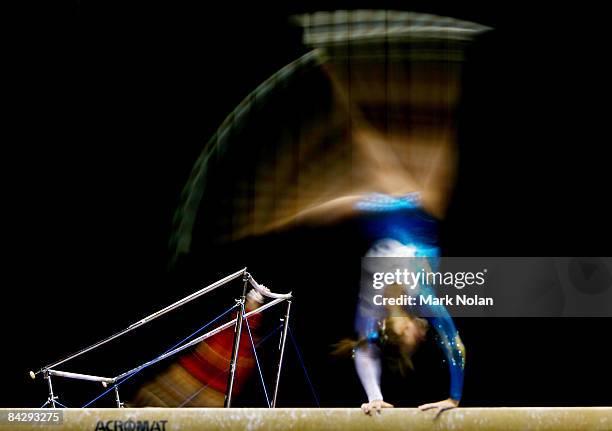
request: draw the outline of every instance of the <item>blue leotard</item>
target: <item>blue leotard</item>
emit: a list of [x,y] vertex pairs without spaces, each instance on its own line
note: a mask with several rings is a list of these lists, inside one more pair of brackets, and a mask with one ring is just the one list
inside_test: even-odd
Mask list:
[[[419,193],[412,193],[399,198],[378,194],[369,195],[357,204],[357,209],[365,213],[365,230],[373,244],[366,256],[375,257],[423,257],[419,261],[426,261],[428,266],[433,269],[437,268],[439,253],[437,234],[437,221],[422,209]],[[377,346],[379,339],[379,323],[387,317],[385,308],[374,305],[372,300],[375,292],[370,284],[362,282],[355,321],[355,328],[360,338],[368,339],[368,349],[358,349],[355,356],[357,371],[370,401],[383,398],[380,392],[380,352]],[[438,335],[436,339],[444,354],[448,363],[450,374],[450,398],[459,401],[462,395],[465,359],[464,347],[451,317],[443,305],[431,305],[417,309],[429,322]],[[433,292],[429,286],[419,285],[418,292],[426,295]],[[412,307],[409,312],[414,314],[416,310]]]

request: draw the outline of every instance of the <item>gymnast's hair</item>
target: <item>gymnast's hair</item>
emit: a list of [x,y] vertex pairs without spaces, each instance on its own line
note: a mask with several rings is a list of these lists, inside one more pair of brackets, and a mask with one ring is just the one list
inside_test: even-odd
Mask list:
[[378,331],[374,337],[364,337],[356,339],[349,338],[345,338],[333,345],[332,355],[342,357],[346,357],[350,356],[354,358],[354,354],[358,349],[367,347],[368,345],[373,344],[379,347],[390,369],[398,372],[403,376],[410,370],[414,370],[414,366],[412,358],[418,347],[418,343],[411,346],[403,342],[400,335],[391,330],[391,319],[404,318],[411,319],[418,326],[427,331],[429,326],[427,320],[405,313],[401,316],[390,316],[379,323]]

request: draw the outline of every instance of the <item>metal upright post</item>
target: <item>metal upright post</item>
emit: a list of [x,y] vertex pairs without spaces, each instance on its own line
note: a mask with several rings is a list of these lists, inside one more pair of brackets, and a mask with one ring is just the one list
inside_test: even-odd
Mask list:
[[117,405],[118,408],[123,408],[124,406],[120,399],[118,387],[118,385],[116,385],[114,386],[115,398]]
[[248,273],[245,272],[243,278],[243,290],[241,298],[237,301],[239,305],[239,309],[234,332],[234,341],[227,384],[227,388],[224,403],[224,407],[231,407],[231,402],[237,364],[239,348],[241,338],[241,334],[245,311],[246,292],[248,281]]
[[291,301],[287,299],[287,305],[286,314],[284,318],[283,326],[283,330],[280,342],[280,351],[278,367],[273,398],[271,406],[272,408],[276,407],[277,397],[281,374],[284,353],[289,323],[291,303]]
[[51,375],[47,372],[45,372],[45,377],[47,380],[49,391],[49,396],[48,400],[46,404],[50,404],[52,408],[56,408],[56,401],[57,397],[54,395],[52,383],[51,379]]

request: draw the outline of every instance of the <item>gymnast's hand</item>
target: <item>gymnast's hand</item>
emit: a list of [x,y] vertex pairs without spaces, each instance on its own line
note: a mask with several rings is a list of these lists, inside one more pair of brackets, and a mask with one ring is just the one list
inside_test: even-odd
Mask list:
[[364,413],[371,416],[375,412],[380,415],[383,408],[393,408],[394,406],[382,400],[375,400],[368,403],[363,403],[361,407]]
[[437,409],[435,417],[437,418],[443,411],[448,410],[455,408],[459,405],[459,401],[450,398],[434,403],[424,404],[418,407],[422,411],[433,409]]

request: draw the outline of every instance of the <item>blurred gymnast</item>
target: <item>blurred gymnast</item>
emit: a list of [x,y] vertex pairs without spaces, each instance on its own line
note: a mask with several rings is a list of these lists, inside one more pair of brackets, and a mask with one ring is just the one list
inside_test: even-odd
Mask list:
[[344,339],[336,347],[335,354],[352,354],[357,372],[368,399],[361,407],[366,414],[380,413],[382,409],[394,406],[384,401],[380,383],[381,364],[383,357],[404,376],[407,369],[413,369],[412,356],[425,338],[431,326],[437,334],[436,340],[445,355],[450,371],[450,396],[442,401],[420,405],[418,409],[425,410],[435,409],[438,416],[443,411],[458,407],[462,394],[465,360],[465,349],[453,321],[443,305],[410,306],[388,305],[375,305],[374,296],[382,292],[384,297],[397,298],[404,294],[427,295],[433,292],[427,285],[420,285],[408,292],[406,286],[392,285],[381,291],[373,289],[370,276],[375,272],[392,271],[400,265],[409,266],[411,271],[429,270],[435,266],[439,252],[436,243],[436,220],[425,212],[421,204],[419,193],[414,192],[397,199],[387,195],[372,194],[358,202],[357,208],[368,213],[365,229],[375,240],[365,257],[382,259],[364,259],[363,270],[366,274],[362,279],[355,321],[355,329],[358,335],[356,340]]

